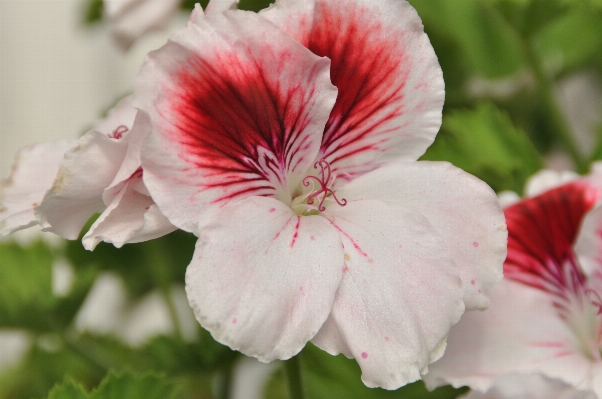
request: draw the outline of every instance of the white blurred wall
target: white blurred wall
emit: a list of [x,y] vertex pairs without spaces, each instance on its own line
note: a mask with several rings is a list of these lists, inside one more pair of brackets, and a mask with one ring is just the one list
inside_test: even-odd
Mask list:
[[[125,54],[114,47],[105,26],[97,26],[93,28],[83,27],[80,22],[84,0],[0,0],[0,179],[8,174],[16,150],[27,144],[61,138],[77,137],[87,129],[107,106],[111,105],[115,99],[133,90],[135,76],[146,52],[164,43],[169,32],[161,32],[145,38]],[[186,19],[183,15],[173,25],[183,24]]]

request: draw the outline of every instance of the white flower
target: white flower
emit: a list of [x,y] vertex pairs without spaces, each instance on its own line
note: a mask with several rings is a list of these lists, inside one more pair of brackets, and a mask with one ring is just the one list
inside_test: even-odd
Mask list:
[[[505,208],[509,233],[507,258],[504,265],[505,278],[492,295],[490,310],[482,313],[473,312],[465,314],[450,335],[446,355],[431,367],[431,372],[424,378],[430,387],[447,383],[457,386],[467,385],[482,391],[489,389],[499,377],[515,373],[538,373],[561,381],[575,389],[593,391],[598,397],[602,397],[602,218],[602,174],[595,172],[589,176],[568,182]],[[540,182],[532,181],[530,187],[556,186],[549,173],[539,175]]]
[[329,0],[281,1],[260,15],[239,11],[203,14],[197,9],[186,28],[176,32],[164,47],[148,55],[139,75],[133,104],[151,118],[151,132],[141,151],[145,185],[161,210],[173,224],[200,237],[186,277],[188,298],[198,320],[217,340],[265,362],[295,356],[309,340],[328,352],[358,359],[366,385],[393,389],[420,378],[429,364],[442,355],[449,330],[465,310],[488,307],[488,293],[499,280],[506,249],[506,231],[503,215],[492,190],[479,180],[446,163],[416,162],[433,140],[440,125],[444,93],[441,69],[415,10],[405,1]]

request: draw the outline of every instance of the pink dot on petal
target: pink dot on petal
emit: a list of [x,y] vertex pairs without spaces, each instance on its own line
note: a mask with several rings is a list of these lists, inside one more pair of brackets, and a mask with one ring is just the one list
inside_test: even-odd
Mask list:
[[299,289],[301,291],[303,291],[303,286],[300,286]]
[[475,248],[479,246],[479,243],[475,241],[474,243],[473,241],[473,245]]
[[365,359],[369,356],[368,355],[366,352],[362,352],[361,355],[362,358]]
[[235,318],[232,319],[232,324],[236,324],[237,323],[237,319]]
[[313,242],[315,239],[316,239],[314,235],[311,235],[310,238]]
[[478,291],[479,295],[481,292],[480,288]]
[[384,338],[386,342],[389,342],[390,340],[391,339],[387,336],[384,337],[386,338]]
[[277,210],[274,208],[270,208],[272,209],[269,209],[270,214],[271,213]]
[[474,279],[472,281],[471,279],[471,284],[474,285],[476,284],[474,283],[476,283]]

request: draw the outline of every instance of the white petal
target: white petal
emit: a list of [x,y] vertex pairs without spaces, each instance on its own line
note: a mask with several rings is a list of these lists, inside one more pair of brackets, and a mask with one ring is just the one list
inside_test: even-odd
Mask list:
[[485,393],[475,391],[466,396],[464,399],[596,399],[596,395],[592,392],[583,391],[577,390],[573,387],[560,381],[544,377],[538,374],[521,375],[513,374],[498,379],[492,388]]
[[60,163],[64,156],[65,152],[76,145],[76,140],[65,140],[63,141],[51,142],[34,145],[23,148],[16,154],[15,160],[10,174],[7,178],[0,181],[0,235],[10,234],[18,230],[38,224],[34,214],[34,208],[40,204],[46,192],[50,188],[59,168]]
[[90,131],[80,138],[76,147],[67,152],[51,188],[46,194],[41,204],[34,210],[40,224],[45,230],[54,232],[68,239],[76,239],[81,229],[85,223],[94,213],[104,211],[105,205],[102,200],[102,195],[105,188],[111,183],[123,160],[127,150],[127,135],[120,139],[113,139],[100,132]]
[[415,10],[404,0],[278,0],[274,5],[259,14],[275,23],[314,53],[331,59],[331,77],[334,85],[339,88],[339,95],[325,129],[319,159],[325,158],[332,166],[335,175],[349,180],[392,160],[415,161],[433,141],[440,127],[444,97],[444,81],[437,58]]
[[282,203],[272,198],[250,197],[227,206],[213,222],[202,231],[193,258],[186,275],[186,288],[190,304],[200,324],[210,331],[214,338],[236,350],[265,362],[277,359],[287,359],[297,354],[316,333],[328,316],[342,275],[343,253],[339,236],[328,220],[320,216],[298,216]]
[[505,279],[492,294],[490,308],[483,312],[467,312],[451,331],[446,352],[442,359],[431,365],[430,371],[424,378],[428,387],[433,388],[438,385],[451,384],[457,387],[466,385],[482,391],[488,390],[500,376],[513,373],[538,373],[561,380],[579,389],[591,389],[591,361],[574,349],[574,337],[567,325],[560,318],[548,293]]
[[160,237],[175,230],[175,228],[161,213],[150,197],[135,190],[136,181],[130,181],[121,187],[119,192],[91,227],[82,240],[84,248],[92,251],[100,241],[112,243],[118,248],[127,243],[141,242]]
[[443,239],[455,262],[463,285],[466,309],[485,308],[489,305],[488,295],[502,277],[502,267],[506,254],[507,231],[504,217],[494,192],[485,183],[448,163],[427,161],[412,163],[395,163],[369,173],[343,187],[337,192],[337,196],[359,199],[376,199],[386,201],[393,206],[399,205],[413,209],[423,214]]
[[443,352],[450,327],[458,321],[464,310],[461,283],[447,248],[435,230],[419,212],[401,207],[391,207],[380,201],[349,201],[345,207],[334,205],[326,209],[333,217],[333,225],[340,233],[345,249],[345,272],[329,319],[312,342],[332,354],[343,353],[357,360],[362,370],[362,380],[369,387],[379,386],[388,389],[395,389],[405,384],[418,380],[427,369],[428,364],[439,358]]
[[117,43],[122,49],[127,50],[133,43],[137,39],[146,33],[155,30],[166,28],[178,7],[181,0],[105,0],[105,13],[111,27],[112,33]]
[[336,97],[336,89],[329,81],[329,60],[314,55],[270,23],[253,13],[236,10],[208,15],[195,20],[184,29],[176,32],[165,46],[149,55],[138,76],[135,105],[148,113],[152,124],[152,131],[145,143],[142,162],[145,183],[156,203],[173,224],[187,231],[196,231],[211,219],[211,215],[229,203],[252,195],[275,196],[290,203],[293,188],[298,186],[318,153],[323,129]]
[[525,197],[532,197],[554,188],[558,187],[564,184],[577,179],[580,177],[577,173],[570,171],[561,171],[549,170],[545,169],[538,172],[527,180],[525,188]]
[[210,0],[204,13],[208,15],[212,13],[217,13],[226,11],[231,9],[235,9],[240,0]]

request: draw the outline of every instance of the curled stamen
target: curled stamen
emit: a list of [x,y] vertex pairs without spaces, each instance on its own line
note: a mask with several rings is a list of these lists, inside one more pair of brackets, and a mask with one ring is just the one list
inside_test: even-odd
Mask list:
[[128,127],[124,125],[121,125],[116,128],[113,131],[109,136],[111,138],[117,139],[121,139],[123,135],[124,134],[129,131],[129,128]]
[[319,189],[307,197],[307,204],[313,204],[315,199],[321,194],[324,194],[321,199],[318,206],[318,210],[322,213],[326,209],[323,205],[326,198],[330,195],[341,206],[345,206],[347,203],[346,199],[339,200],[334,193],[328,186],[331,181],[331,171],[329,163],[323,159],[314,164],[315,169],[321,168],[321,179],[315,176],[306,176],[302,182],[305,187],[309,187],[311,179],[315,180],[320,185]]
[[602,299],[599,294],[595,291],[591,289],[586,289],[585,293],[588,297],[593,305],[599,308],[598,309],[597,315],[601,315],[602,313]]

